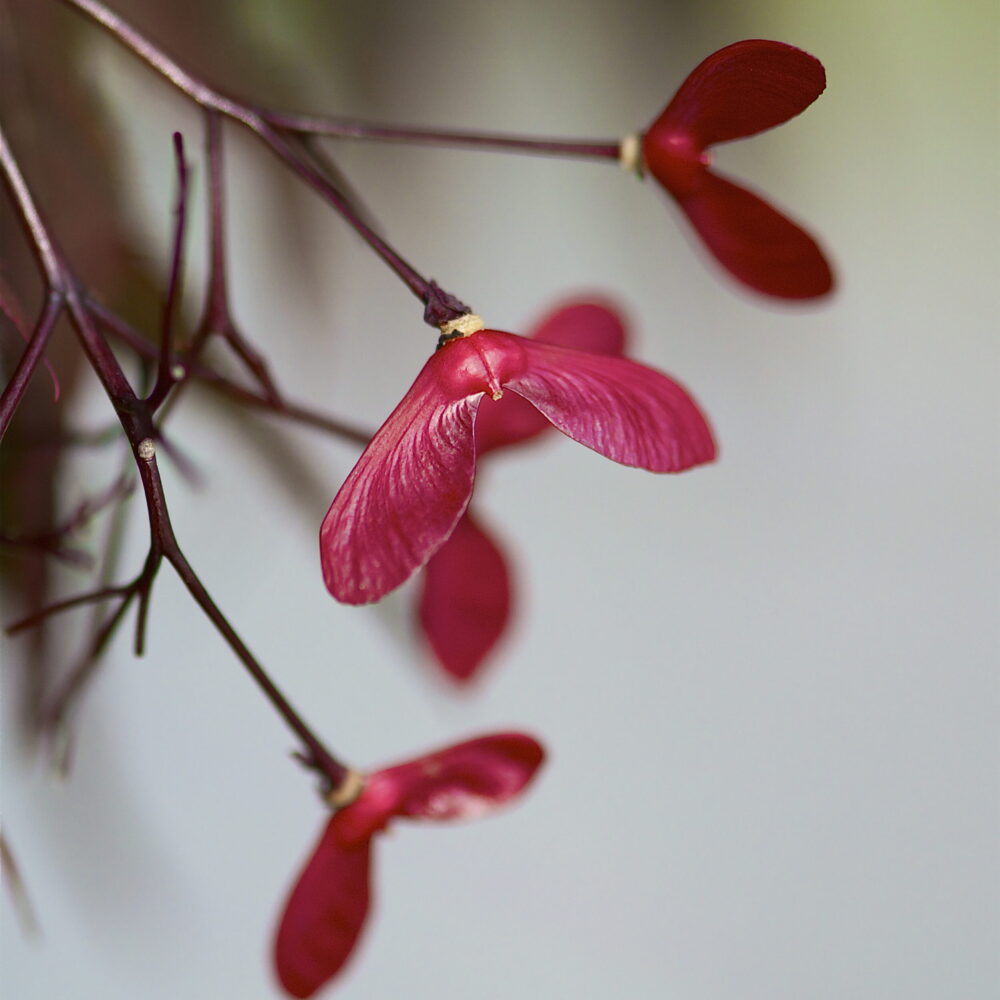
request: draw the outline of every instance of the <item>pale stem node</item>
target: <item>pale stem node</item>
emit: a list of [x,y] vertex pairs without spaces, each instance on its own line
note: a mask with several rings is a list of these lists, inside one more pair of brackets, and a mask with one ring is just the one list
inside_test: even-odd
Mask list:
[[439,325],[442,342],[464,338],[485,329],[485,322],[479,315],[467,313]]
[[363,773],[349,768],[340,784],[329,792],[324,798],[327,804],[334,810],[338,810],[356,801],[363,790],[366,782],[366,777]]
[[644,176],[645,165],[642,154],[642,141],[643,137],[641,133],[635,132],[623,138],[619,147],[619,164],[625,170],[641,178]]

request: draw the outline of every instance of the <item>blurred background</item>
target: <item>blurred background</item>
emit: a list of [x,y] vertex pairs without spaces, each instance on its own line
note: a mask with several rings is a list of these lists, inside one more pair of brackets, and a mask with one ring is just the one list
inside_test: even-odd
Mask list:
[[[646,125],[705,55],[741,37],[777,38],[809,50],[826,64],[829,90],[804,115],[776,131],[716,151],[719,167],[763,190],[821,237],[838,267],[839,291],[821,306],[782,308],[748,297],[708,262],[661,191],[604,164],[349,142],[327,147],[401,253],[500,328],[524,331],[551,306],[581,292],[615,298],[629,318],[634,355],[681,378],[710,414],[722,448],[717,465],[669,479],[620,468],[563,439],[495,458],[477,485],[476,506],[517,561],[517,627],[475,690],[457,694],[438,681],[412,634],[410,590],[367,610],[337,606],[322,587],[315,551],[316,527],[358,452],[351,445],[191,394],[169,423],[202,484],[162,466],[182,547],[235,627],[337,753],[365,768],[494,728],[522,728],[543,738],[552,756],[533,793],[507,815],[454,829],[401,825],[378,846],[376,919],[334,997],[751,999],[995,997],[1000,901],[998,842],[997,521],[997,11],[994,2],[555,2],[115,1],[114,7],[215,85],[271,106],[417,124],[610,139]],[[324,818],[308,777],[289,758],[294,742],[167,567],[155,583],[146,657],[135,660],[123,628],[72,721],[70,777],[62,781],[25,723],[42,682],[79,658],[91,618],[83,611],[36,636],[4,641],[3,827],[27,887],[39,931],[27,934],[8,898],[0,905],[5,995],[27,999],[277,998],[269,967],[270,934],[281,903]],[[116,44],[54,1],[3,0],[3,117],[18,156],[74,266],[137,323],[152,316],[167,267],[174,183],[170,132],[186,134],[198,213],[204,210],[200,115]],[[235,126],[226,126],[232,293],[237,319],[292,398],[374,428],[396,403],[433,345],[414,299],[326,207]],[[46,523],[113,479],[122,457],[114,448],[50,449],[65,427],[105,429],[112,416],[66,328],[51,348],[64,391],[58,406],[41,374],[4,447],[5,511],[19,524]],[[43,592],[64,597],[86,588],[86,575],[8,558],[7,621]],[[40,290],[5,200],[4,278],[34,310]],[[117,579],[137,571],[148,542],[141,502],[133,499]],[[186,302],[196,322],[205,266],[203,217],[195,215]],[[21,342],[6,328],[3,345],[16,359]]]

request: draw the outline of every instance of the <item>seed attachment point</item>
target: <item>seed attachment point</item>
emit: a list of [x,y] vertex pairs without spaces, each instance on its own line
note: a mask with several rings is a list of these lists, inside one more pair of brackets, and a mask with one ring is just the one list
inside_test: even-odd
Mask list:
[[619,149],[619,164],[625,170],[641,178],[644,176],[644,170],[645,166],[642,153],[642,134],[637,132],[629,135],[622,139]]
[[355,801],[360,795],[365,785],[365,775],[353,769],[348,769],[341,783],[324,797],[327,804],[335,810],[341,809]]
[[441,332],[437,346],[439,348],[454,340],[468,337],[475,333],[485,329],[485,323],[481,316],[471,313],[466,313],[453,319],[440,324],[439,328]]

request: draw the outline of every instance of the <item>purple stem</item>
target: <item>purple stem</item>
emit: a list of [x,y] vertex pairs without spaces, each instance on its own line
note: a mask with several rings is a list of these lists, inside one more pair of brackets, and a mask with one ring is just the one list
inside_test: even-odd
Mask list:
[[209,268],[208,291],[202,321],[192,344],[191,354],[196,356],[208,335],[212,332],[226,329],[232,325],[228,296],[225,239],[225,207],[223,195],[223,153],[220,114],[213,110],[205,110],[205,142],[208,165],[209,225]]
[[26,229],[33,248],[39,260],[49,291],[45,307],[22,357],[0,400],[0,439],[4,435],[47,345],[48,340],[65,303],[65,289],[63,285],[63,274],[54,248],[1,126],[0,128],[0,166],[6,183],[19,209],[19,216]]
[[441,130],[392,125],[379,125],[364,121],[316,115],[287,114],[267,111],[263,113],[270,124],[287,131],[342,138],[409,143],[497,151],[503,151],[618,161],[620,154],[620,142],[616,140],[569,140],[549,139],[462,130]]
[[299,154],[269,121],[268,113],[258,108],[223,95],[189,73],[141,34],[138,30],[97,0],[60,0],[65,4],[87,15],[137,56],[202,107],[231,117],[248,127],[303,180],[320,193],[355,230],[426,306],[425,321],[435,325],[470,311],[468,307],[424,277],[361,219],[336,187]]
[[[373,432],[333,418],[321,412],[266,393],[258,393],[242,386],[202,363],[189,366],[189,377],[236,401],[318,429],[363,446],[369,443]],[[155,355],[155,349],[151,343],[114,312],[95,300],[87,299],[88,308],[107,329],[143,358],[152,359]]]
[[39,624],[51,615],[85,604],[97,602],[112,597],[125,595],[129,588],[125,586],[108,586],[98,590],[92,591],[48,605],[44,608],[6,627],[5,631],[7,635],[11,636]]
[[178,192],[175,213],[176,220],[169,278],[162,318],[160,347],[156,382],[145,401],[151,412],[155,412],[163,402],[176,381],[172,373],[173,347],[173,326],[181,285],[187,217],[188,185],[188,172],[185,160],[183,137],[180,132],[175,132],[173,137],[178,183]]
[[82,661],[69,675],[43,714],[42,725],[51,730],[62,723],[69,708],[97,667],[101,653],[123,619],[137,593],[134,589],[128,587],[119,606],[96,628],[88,650]]
[[212,599],[177,544],[170,521],[155,456],[139,463],[140,476],[147,498],[151,525],[163,544],[163,555],[170,562],[198,605],[224,638],[272,704],[299,738],[307,750],[306,760],[326,776],[333,788],[339,787],[349,770],[333,757],[302,719],[258,662]]
[[209,272],[205,301],[200,322],[192,338],[184,360],[184,368],[190,367],[197,359],[211,335],[222,336],[234,352],[255,377],[270,399],[279,401],[280,395],[264,359],[240,334],[234,322],[228,296],[225,242],[225,205],[223,175],[223,150],[220,114],[216,111],[205,110],[205,146],[208,165],[209,229]]
[[[261,120],[254,130],[261,139],[302,179],[327,200],[411,290],[418,299],[427,303],[433,283],[426,279],[358,216],[351,205],[336,186],[323,175],[277,131]],[[462,312],[456,312],[456,318]]]
[[44,354],[49,338],[64,307],[63,296],[58,292],[51,292],[47,298],[45,306],[25,349],[17,365],[0,398],[0,439],[3,438],[33,375]]
[[[263,692],[306,748],[305,760],[324,774],[333,788],[340,786],[348,770],[332,756],[281,693],[212,600],[179,547],[170,520],[152,444],[157,435],[152,407],[137,397],[112,350],[100,332],[86,304],[86,295],[56,249],[0,128],[0,165],[14,196],[19,215],[27,228],[49,286],[50,298],[59,296],[68,310],[86,354],[107,395],[132,447],[145,495],[151,534],[150,552],[141,575],[126,588],[107,588],[110,594],[118,593],[126,606],[136,595],[145,600],[161,560],[166,557],[197,603],[236,654]],[[121,606],[111,620],[117,624],[122,614]],[[65,607],[83,600],[74,598],[64,603]]]

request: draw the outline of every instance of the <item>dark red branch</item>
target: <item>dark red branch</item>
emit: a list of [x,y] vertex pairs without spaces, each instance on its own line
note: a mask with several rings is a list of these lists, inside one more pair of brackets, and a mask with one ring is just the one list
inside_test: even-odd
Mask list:
[[9,535],[0,533],[0,544],[32,549],[69,563],[88,567],[91,563],[89,553],[66,545],[67,538],[80,529],[104,508],[128,495],[135,484],[121,476],[103,493],[82,501],[65,521],[50,530],[30,535]]
[[374,214],[369,207],[365,205],[359,193],[321,145],[321,137],[307,133],[288,135],[289,140],[337,189],[346,202],[351,205],[356,215],[374,232],[380,232],[380,228],[376,223]]
[[0,396],[0,439],[3,438],[35,371],[42,360],[51,334],[63,310],[64,300],[61,292],[53,291],[47,297],[45,305],[32,334],[15,370]]
[[267,111],[265,116],[270,124],[287,131],[332,137],[463,148],[479,150],[499,151],[618,161],[620,156],[620,142],[616,140],[566,140],[460,130],[425,129],[394,125],[381,125],[360,120],[316,115],[301,115]]
[[41,624],[45,620],[55,614],[87,604],[97,603],[113,597],[126,595],[131,588],[131,584],[122,586],[108,586],[53,603],[7,626],[5,630],[8,635],[12,636]]
[[175,211],[175,227],[167,291],[163,309],[156,383],[145,401],[150,411],[155,412],[165,399],[177,380],[173,370],[173,328],[181,289],[187,217],[188,189],[188,171],[184,155],[184,146],[182,134],[176,131],[173,137],[178,186],[177,201]]
[[[313,427],[362,446],[367,445],[373,432],[334,418],[321,412],[283,398],[274,399],[265,394],[251,390],[233,381],[202,362],[188,367],[187,377],[239,403]],[[149,359],[155,357],[155,347],[116,313],[92,299],[88,299],[88,307],[95,316],[110,332],[142,357]]]
[[244,365],[252,374],[268,397],[276,402],[280,401],[280,395],[265,359],[240,332],[233,318],[228,294],[227,261],[225,246],[225,209],[223,161],[222,124],[220,114],[213,110],[206,110],[206,156],[208,163],[209,229],[209,274],[202,317],[183,363],[183,368],[188,368],[197,360],[210,337],[216,335],[221,336]]
[[[0,164],[43,270],[51,296],[61,295],[86,355],[114,409],[132,449],[145,496],[150,528],[150,549],[141,574],[128,586],[107,588],[64,601],[37,614],[38,621],[58,610],[109,597],[122,597],[121,603],[99,632],[88,656],[58,701],[60,716],[96,663],[99,654],[119,623],[132,599],[140,599],[136,644],[141,650],[148,594],[163,558],[170,562],[185,586],[275,708],[302,742],[307,760],[323,774],[329,786],[336,788],[348,772],[327,750],[266,674],[211,598],[179,548],[170,521],[155,456],[156,427],[151,403],[138,398],[89,309],[87,294],[61,256],[51,238],[3,134],[0,129]],[[20,628],[27,628],[30,620],[18,623]]]
[[442,322],[470,311],[466,306],[457,311],[449,304],[458,300],[442,293],[383,239],[366,224],[335,184],[331,183],[295,146],[293,136],[270,123],[268,112],[220,93],[185,70],[131,25],[98,0],[61,0],[65,4],[87,15],[122,44],[203,108],[232,117],[253,131],[292,171],[321,195],[354,229],[377,254],[430,310],[429,316],[444,316]]
[[227,259],[225,241],[224,165],[221,120],[219,113],[213,110],[205,110],[205,146],[208,169],[209,225],[209,275],[202,319],[192,343],[190,354],[195,358],[209,334],[229,328],[232,324],[227,285]]
[[123,588],[105,588],[119,592],[122,599],[118,606],[95,631],[85,654],[66,679],[56,696],[52,698],[39,720],[43,729],[50,732],[62,726],[68,713],[98,666],[101,655],[123,619],[137,592],[131,585]]

